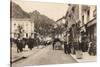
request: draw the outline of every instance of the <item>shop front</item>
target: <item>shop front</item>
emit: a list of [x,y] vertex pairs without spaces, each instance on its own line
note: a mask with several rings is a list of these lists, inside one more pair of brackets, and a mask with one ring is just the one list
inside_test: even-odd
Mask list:
[[87,36],[89,37],[89,41],[96,41],[96,18],[92,19],[87,25]]

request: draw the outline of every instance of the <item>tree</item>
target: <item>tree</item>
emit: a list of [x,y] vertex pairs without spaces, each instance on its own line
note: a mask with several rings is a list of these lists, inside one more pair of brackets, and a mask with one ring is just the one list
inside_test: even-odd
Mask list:
[[47,36],[51,34],[52,33],[53,25],[53,24],[56,22],[46,16],[41,14],[36,10],[34,11],[31,13],[30,13],[32,21],[34,22],[35,30],[33,30],[37,33],[38,33],[43,36]]

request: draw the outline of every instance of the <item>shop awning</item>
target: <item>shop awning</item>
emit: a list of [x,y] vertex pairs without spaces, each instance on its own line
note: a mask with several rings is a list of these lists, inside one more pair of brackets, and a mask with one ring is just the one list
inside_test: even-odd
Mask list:
[[87,27],[89,27],[95,24],[96,24],[97,21],[95,17],[94,19],[93,19],[87,23]]

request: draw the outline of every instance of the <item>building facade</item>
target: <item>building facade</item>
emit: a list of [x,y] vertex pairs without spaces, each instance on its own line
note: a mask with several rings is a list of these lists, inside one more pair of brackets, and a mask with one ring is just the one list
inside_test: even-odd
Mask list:
[[[69,35],[67,39],[69,40],[69,43],[71,43],[71,46],[72,44],[75,50],[75,47],[79,48],[79,42],[83,44],[83,51],[87,51],[88,50],[84,48],[87,48],[88,45],[86,44],[91,41],[94,42],[95,42],[94,44],[96,44],[96,24],[97,20],[96,19],[96,5],[82,5],[72,4],[70,5],[69,6],[69,7],[67,11],[65,16],[65,20],[67,25],[67,29],[66,27],[67,33],[65,34]],[[74,51],[73,52],[74,54]]]
[[96,39],[96,25],[97,21],[96,14],[97,13],[96,10],[96,5],[86,5],[88,6],[84,5],[80,5],[79,8],[80,6],[80,15],[79,13],[80,17],[79,20],[81,21],[80,25],[81,29],[81,32],[85,32],[87,36],[89,41],[95,41]]
[[[28,18],[26,19],[20,19],[12,18],[11,21],[11,31],[10,35],[11,33],[11,38],[15,38],[18,37],[18,33],[21,32],[21,34],[22,32],[21,37],[27,38],[25,37],[30,37],[30,36],[34,38],[34,22],[30,22],[32,21]],[[19,28],[20,26],[21,30],[19,32]]]
[[78,40],[80,36],[84,36],[85,33],[86,37],[87,35],[90,41],[95,40],[96,40],[96,21],[97,23],[96,18],[96,12],[97,14],[96,9],[96,5],[82,5],[72,4],[70,5],[69,6],[69,7],[67,11],[65,16],[65,20],[67,24],[67,31],[70,31],[70,34],[72,34],[74,38],[74,41],[77,41]]
[[80,34],[78,29],[79,25],[78,26],[79,22],[79,5],[73,4],[71,5],[69,5],[69,7],[66,13],[65,18],[67,25],[67,30],[66,28],[68,34],[69,33],[70,34],[69,39],[70,42],[73,43],[77,43],[78,42],[79,34]]

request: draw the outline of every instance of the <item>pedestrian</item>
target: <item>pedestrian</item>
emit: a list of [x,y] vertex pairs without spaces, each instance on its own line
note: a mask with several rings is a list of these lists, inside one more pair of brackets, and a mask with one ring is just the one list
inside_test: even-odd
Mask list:
[[68,43],[68,54],[72,53],[71,52],[71,43]]
[[25,37],[24,37],[22,41],[23,41],[23,47],[24,49],[27,43],[27,41]]
[[44,41],[44,45],[47,46],[47,41]]
[[64,42],[64,53],[67,54],[67,42]]
[[21,38],[18,38],[17,41],[17,51],[18,53],[23,51],[23,46]]
[[36,43],[35,41],[37,48],[39,48],[39,38],[37,36],[35,39]]
[[96,44],[95,43],[90,41],[89,44],[88,51],[89,55],[96,55]]
[[54,37],[53,44],[52,45],[54,51],[54,47],[56,40]]
[[96,40],[94,40],[93,43],[94,44],[93,51],[94,49],[93,53],[94,57],[96,54],[96,50],[97,52],[96,46],[97,48],[96,44]]
[[92,45],[93,45],[91,41],[89,43],[88,52],[90,56],[92,53],[93,48],[92,50]]
[[28,47],[31,51],[33,47],[33,42],[31,37],[29,37],[28,42]]
[[83,40],[81,43],[82,47],[81,45],[82,49],[82,52],[85,52],[85,44]]
[[68,39],[67,32],[66,33],[64,36],[64,53],[67,54],[67,43]]
[[69,39],[68,35],[70,34],[66,34],[64,37],[64,53],[67,54],[68,52],[68,45]]

